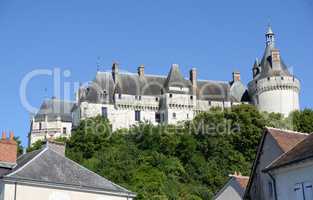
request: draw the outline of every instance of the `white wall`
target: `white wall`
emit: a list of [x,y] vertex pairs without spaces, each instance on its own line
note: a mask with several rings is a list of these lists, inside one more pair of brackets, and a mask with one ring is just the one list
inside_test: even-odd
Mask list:
[[275,113],[280,113],[284,115],[284,116],[288,116],[292,111],[299,110],[300,108],[299,100],[300,82],[292,77],[269,77],[271,78],[266,78],[259,80],[256,82],[254,81],[249,83],[249,92],[253,95],[252,100],[254,105],[261,111],[265,111],[270,113],[274,112]]
[[[32,144],[37,141],[39,140],[43,140],[46,138],[52,138],[65,137],[69,138],[71,135],[72,124],[71,122],[53,121],[49,121],[37,122],[33,121],[32,124],[32,126],[30,138],[30,144]],[[63,131],[63,128],[66,128],[66,132],[64,135]],[[41,129],[39,129],[40,127],[40,123],[41,125]]]
[[233,177],[222,190],[221,192],[214,197],[214,200],[242,200],[242,196],[240,196],[244,194],[239,194],[238,190],[239,191],[243,189],[240,189],[238,184],[235,181]]
[[[88,192],[81,192],[72,190],[60,189],[45,187],[41,187],[26,185],[22,185],[18,184],[15,192],[15,185],[13,184],[6,183],[5,186],[4,200],[123,200],[127,200],[127,197],[123,197],[105,194],[94,193]],[[14,197],[16,191],[16,199]],[[128,200],[132,200],[133,199],[129,198],[128,199]]]
[[[313,161],[309,161],[304,163],[299,163],[295,165],[277,170],[273,172],[275,179],[276,179],[277,193],[278,200],[297,200],[295,191],[294,190],[296,184],[300,183],[309,182],[313,185]],[[313,193],[312,195],[312,200],[313,198]]]

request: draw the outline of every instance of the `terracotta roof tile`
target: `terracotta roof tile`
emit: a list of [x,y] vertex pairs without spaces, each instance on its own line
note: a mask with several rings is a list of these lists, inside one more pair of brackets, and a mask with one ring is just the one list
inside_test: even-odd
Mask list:
[[285,152],[289,151],[291,149],[308,136],[308,134],[304,133],[295,132],[293,131],[283,130],[272,128],[267,128],[268,132],[269,133],[270,133],[277,142],[281,149]]
[[313,134],[311,135],[310,135],[304,140],[299,143],[293,148],[289,151],[284,154],[274,162],[268,167],[265,170],[265,171],[285,166],[290,164],[295,163],[309,159],[313,157],[313,147],[312,149],[313,141]]

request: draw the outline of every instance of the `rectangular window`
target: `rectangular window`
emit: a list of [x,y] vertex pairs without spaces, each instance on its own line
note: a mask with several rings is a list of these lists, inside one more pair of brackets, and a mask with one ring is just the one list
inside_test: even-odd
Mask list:
[[135,111],[135,121],[140,121],[140,111]]
[[304,183],[299,183],[295,185],[294,189],[296,200],[313,200],[313,191],[312,184],[308,182],[302,182]]
[[274,197],[273,196],[273,187],[272,182],[268,182],[268,193],[270,198]]
[[39,126],[39,130],[43,129],[42,128],[42,123],[40,121]]
[[63,127],[63,134],[66,134],[67,132],[67,131],[66,127]]
[[172,115],[175,120],[176,118],[176,113],[173,113]]
[[171,94],[169,94],[169,96],[171,99],[173,95]]
[[103,118],[107,118],[108,116],[107,107],[102,107],[102,113],[101,113]]
[[155,113],[155,121],[159,123],[160,123],[161,119],[160,113]]

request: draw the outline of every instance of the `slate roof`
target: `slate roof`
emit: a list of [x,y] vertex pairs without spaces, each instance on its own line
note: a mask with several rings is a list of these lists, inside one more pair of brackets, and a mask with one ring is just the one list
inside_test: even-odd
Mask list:
[[[191,82],[187,79],[184,78],[180,72],[178,67],[174,65],[167,76],[153,75],[145,75],[141,77],[136,73],[125,73],[120,71],[115,77],[115,82],[111,72],[98,72],[95,79],[90,84],[83,89],[85,94],[81,100],[82,101],[86,101],[92,103],[98,103],[104,100],[100,95],[105,92],[108,102],[113,103],[115,93],[134,95],[139,95],[158,96],[166,92],[174,93],[179,91],[170,91],[168,90],[170,86],[179,87],[184,87],[189,88],[189,92],[183,92],[188,94],[192,94]],[[233,86],[232,93],[237,96],[233,99],[230,94],[231,86],[229,82],[202,80],[197,80],[197,96],[199,100],[224,101],[228,101],[232,100],[236,101],[247,92],[244,87],[240,88],[236,90],[237,85]]]
[[232,186],[235,191],[242,197],[243,197],[249,180],[249,177],[245,176],[237,175],[230,175],[230,177],[226,184],[223,187],[215,196],[213,199],[218,199],[223,192],[230,186]]
[[43,102],[39,110],[36,114],[35,116],[35,120],[36,122],[40,122],[45,121],[45,117],[47,116],[47,120],[50,121],[56,121],[60,116],[61,121],[66,122],[72,122],[71,108],[72,109],[74,105],[74,103],[52,98],[53,99],[48,99]]
[[281,57],[280,60],[280,69],[278,70],[274,70],[272,65],[272,61],[271,54],[274,47],[270,45],[269,44],[266,48],[262,59],[258,66],[259,66],[260,70],[260,73],[254,78],[257,79],[262,79],[267,77],[282,76],[294,76],[289,72],[288,68],[283,61]]
[[312,149],[313,143],[313,134],[309,135],[308,137],[302,141],[295,146],[295,147],[291,149],[280,157],[264,170],[264,171],[268,171],[271,170],[285,166],[303,161],[313,158],[313,147]]
[[26,181],[47,184],[60,185],[64,186],[73,187],[77,189],[88,189],[109,192],[117,193],[121,195],[134,196],[134,194],[124,188],[117,185],[104,178],[89,170],[69,159],[57,153],[48,147],[23,155],[17,159],[17,167],[13,169],[10,173],[4,176],[4,179],[20,181]]

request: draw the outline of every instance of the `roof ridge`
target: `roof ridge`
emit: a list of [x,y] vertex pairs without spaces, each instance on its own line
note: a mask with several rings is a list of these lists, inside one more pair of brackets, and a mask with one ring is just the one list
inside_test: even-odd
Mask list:
[[107,181],[118,188],[125,190],[124,192],[126,193],[133,194],[132,192],[121,186],[116,184],[104,177],[99,175],[99,174],[96,173],[91,170],[90,170],[82,165],[81,165],[78,163],[70,159],[65,156],[63,156],[58,153],[52,149],[47,147],[46,148],[52,151],[57,154],[57,155],[62,157],[76,165],[86,170],[99,177],[106,180]]
[[301,144],[305,142],[307,141],[305,140],[309,137],[306,137],[306,138],[299,142],[288,151],[287,151],[279,156],[279,157],[274,160],[268,165],[263,169],[266,170],[266,171],[271,169],[272,168],[271,166],[277,162],[289,153],[291,152]]
[[297,131],[295,131],[287,129],[283,129],[271,127],[266,126],[265,128],[268,130],[275,130],[282,131],[288,133],[296,134],[303,135],[309,135],[309,133],[305,133]]

